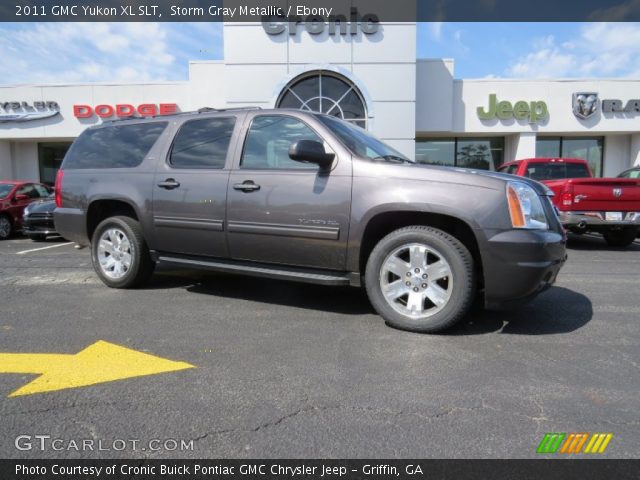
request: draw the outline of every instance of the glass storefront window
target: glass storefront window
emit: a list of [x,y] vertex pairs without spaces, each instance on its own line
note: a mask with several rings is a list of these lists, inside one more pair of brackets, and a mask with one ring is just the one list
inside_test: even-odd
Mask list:
[[559,157],[561,150],[561,137],[538,137],[536,141],[536,157],[540,158],[544,158]]
[[591,171],[595,177],[602,177],[603,149],[604,141],[603,137],[539,137],[536,142],[536,157],[553,157],[576,158],[587,160]]
[[416,141],[416,163],[448,166],[454,166],[455,162],[455,139],[436,139],[432,140]]
[[504,145],[504,138],[468,139],[464,139],[458,139],[457,146],[456,165],[462,167],[467,168],[491,170],[495,170],[503,163]]
[[592,174],[596,177],[602,177],[603,141],[602,137],[596,138],[564,138],[562,144],[562,156],[569,158],[581,158],[588,161]]
[[504,162],[504,137],[474,138],[466,137],[464,138],[441,138],[416,141],[416,159],[418,163],[460,167],[476,169],[495,170]]
[[40,181],[45,184],[50,185],[54,185],[57,172],[61,165],[65,155],[72,143],[40,143],[38,146]]

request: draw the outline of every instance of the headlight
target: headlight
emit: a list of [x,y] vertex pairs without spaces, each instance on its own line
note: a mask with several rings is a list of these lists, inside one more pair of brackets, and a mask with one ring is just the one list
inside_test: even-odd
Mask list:
[[513,228],[536,229],[548,229],[548,224],[543,206],[540,198],[533,188],[523,182],[508,182],[507,189],[507,199]]
[[28,204],[23,211],[23,216],[25,216],[29,215],[30,211],[31,208],[33,204]]

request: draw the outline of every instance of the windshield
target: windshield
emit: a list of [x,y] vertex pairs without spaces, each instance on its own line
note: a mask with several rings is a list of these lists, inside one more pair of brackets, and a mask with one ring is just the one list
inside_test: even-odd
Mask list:
[[381,141],[368,132],[361,128],[347,122],[331,117],[323,115],[318,115],[317,118],[334,133],[351,152],[361,157],[377,161],[384,161],[394,163],[414,163],[401,153]]
[[633,169],[625,172],[619,175],[619,178],[629,178],[636,179],[640,178],[640,169]]
[[15,186],[15,184],[0,184],[0,198],[5,198],[12,190]]

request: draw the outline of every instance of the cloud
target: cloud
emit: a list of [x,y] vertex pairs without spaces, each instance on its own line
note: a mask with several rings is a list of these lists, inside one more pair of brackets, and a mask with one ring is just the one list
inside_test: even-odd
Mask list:
[[427,24],[427,25],[430,36],[433,40],[440,41],[442,37],[442,32],[443,22],[431,22]]
[[11,65],[0,77],[0,84],[40,83],[111,82],[129,82],[183,80],[187,79],[188,59],[214,59],[222,57],[221,25],[212,23],[195,24],[177,23],[146,23],[125,22],[121,23],[40,23],[4,24],[0,30],[0,57],[5,65]]
[[640,23],[588,23],[581,27],[579,37],[569,42],[558,44],[552,35],[535,39],[532,46],[532,50],[511,63],[505,73],[510,77],[551,78],[592,77],[637,77],[640,72]]

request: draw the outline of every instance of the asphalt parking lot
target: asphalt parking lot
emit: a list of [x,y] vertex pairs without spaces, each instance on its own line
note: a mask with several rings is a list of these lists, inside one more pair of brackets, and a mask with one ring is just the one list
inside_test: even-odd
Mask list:
[[[473,311],[462,325],[445,335],[431,337],[389,329],[372,311],[364,292],[194,271],[159,269],[148,288],[124,292],[104,287],[93,273],[88,249],[79,250],[59,239],[37,244],[21,237],[0,243],[0,366],[4,353],[75,354],[100,340],[197,367],[81,387],[9,397],[38,375],[15,372],[0,373],[0,458],[234,457],[299,457],[536,458],[536,448],[546,432],[610,432],[614,436],[602,458],[638,458],[640,452],[640,243],[625,251],[610,249],[596,236],[571,239],[568,260],[556,286],[528,305],[511,312]],[[72,445],[83,440],[101,441],[102,449],[78,451]],[[33,440],[37,434],[59,439],[58,450]],[[168,439],[185,442],[187,450],[174,449]],[[122,451],[117,440],[137,440],[135,450],[130,441]],[[35,357],[33,362],[46,362],[49,357]],[[158,449],[146,448],[153,439]],[[24,439],[17,450],[16,436]]]

